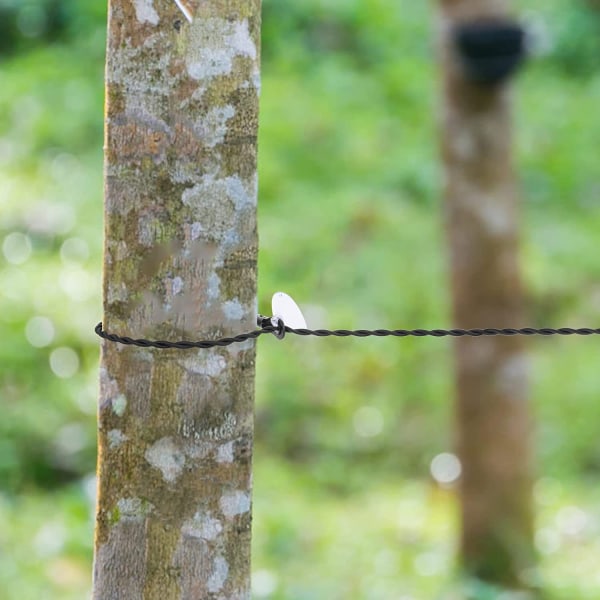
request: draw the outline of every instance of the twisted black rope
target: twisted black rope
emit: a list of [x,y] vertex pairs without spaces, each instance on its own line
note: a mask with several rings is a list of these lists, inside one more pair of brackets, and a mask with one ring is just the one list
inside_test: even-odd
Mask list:
[[226,346],[245,341],[249,339],[254,339],[266,333],[274,333],[277,331],[275,327],[268,327],[232,337],[227,337],[214,340],[190,341],[183,340],[174,342],[158,340],[136,339],[125,336],[121,336],[103,331],[101,321],[95,328],[96,334],[107,340],[127,345],[133,345],[142,347],[169,348],[184,349],[199,348],[209,348],[219,346]]
[[266,333],[274,333],[280,340],[288,333],[303,336],[311,336],[324,337],[332,336],[341,337],[367,337],[371,336],[384,337],[390,336],[401,337],[423,337],[427,336],[438,337],[460,337],[505,336],[524,335],[528,336],[539,335],[545,336],[558,335],[591,335],[600,334],[600,329],[586,328],[518,328],[452,329],[436,329],[432,330],[420,329],[406,330],[402,329],[390,330],[385,329],[367,330],[349,330],[341,329],[333,330],[319,329],[315,330],[305,329],[294,329],[284,325],[282,320],[276,317],[269,318],[259,315],[257,321],[261,329],[231,337],[227,337],[214,340],[190,341],[185,340],[174,342],[156,340],[136,339],[105,332],[100,322],[95,328],[96,334],[107,340],[123,344],[145,347],[187,349],[194,348],[208,348],[220,346],[226,346],[251,339],[255,339]]

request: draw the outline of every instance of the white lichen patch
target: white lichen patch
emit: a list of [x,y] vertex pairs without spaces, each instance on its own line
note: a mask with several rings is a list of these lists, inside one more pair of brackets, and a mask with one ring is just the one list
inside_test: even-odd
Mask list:
[[198,511],[200,512],[195,513],[194,517],[185,521],[181,529],[182,534],[186,536],[202,539],[209,541],[215,540],[219,535],[223,528],[221,522],[217,519],[212,517],[210,512],[205,513]]
[[235,247],[239,245],[241,240],[238,229],[235,225],[223,234],[223,243],[222,245],[223,249],[231,248]]
[[227,364],[224,357],[219,354],[211,354],[207,356],[205,363],[205,374],[212,377],[216,377],[220,375],[223,371],[226,368]]
[[219,276],[214,272],[208,276],[207,281],[207,296],[209,301],[214,300],[220,298],[220,285],[221,281]]
[[507,207],[503,199],[513,194],[513,190],[508,186],[498,186],[493,190],[483,190],[479,182],[472,181],[465,177],[456,176],[454,179],[455,193],[460,206],[472,216],[490,236],[499,238],[512,234],[514,227],[514,213],[511,207]]
[[109,447],[112,449],[119,447],[122,443],[126,441],[128,438],[123,432],[117,429],[111,429],[107,434],[107,438],[109,443]]
[[121,261],[129,256],[129,249],[125,240],[121,240],[117,241],[113,240],[108,242],[109,256],[111,261]]
[[244,317],[245,313],[244,307],[241,305],[238,299],[234,299],[232,300],[226,301],[223,303],[222,310],[224,315],[228,320],[237,321],[241,320]]
[[107,300],[108,304],[113,304],[117,302],[122,302],[127,301],[128,297],[128,290],[123,282],[114,282],[110,281],[108,285],[107,294]]
[[220,463],[229,463],[233,462],[234,456],[234,442],[227,442],[227,443],[220,445],[217,452],[217,456],[216,460]]
[[524,353],[516,353],[505,359],[496,375],[496,386],[499,391],[517,401],[524,400],[527,387],[527,380],[530,369],[530,364],[529,357]]
[[202,182],[184,190],[182,197],[182,202],[187,206],[195,208],[201,208],[205,206],[217,207],[223,204],[223,200],[229,200],[233,206],[238,211],[246,207],[250,207],[256,205],[256,200],[257,180],[253,178],[249,184],[245,184],[239,176],[232,176],[220,179],[217,179],[214,175],[210,174],[203,177]]
[[155,507],[149,502],[136,497],[132,498],[124,498],[118,501],[117,505],[119,520],[141,520],[147,516]]
[[236,209],[240,210],[248,206],[253,206],[256,204],[257,190],[257,178],[252,179],[249,185],[246,185],[238,176],[232,176],[222,180],[224,181],[229,199],[234,203]]
[[[143,44],[138,44],[131,36],[127,36],[123,43],[107,56],[107,67],[106,78],[107,84],[122,84],[126,86],[125,102],[127,115],[138,121],[137,125],[145,128],[149,126],[158,131],[168,131],[168,127],[161,117],[161,99],[151,92],[165,93],[165,79],[140,75],[139,61],[144,60],[144,74],[160,70],[164,72],[172,62],[172,54],[170,50],[161,44],[162,36],[151,35],[144,39]],[[111,196],[107,196],[107,211],[126,215],[135,205],[131,198],[124,202],[121,193],[115,193]],[[107,166],[107,175],[125,177],[118,185],[121,186],[131,180],[131,173],[121,165],[111,161]],[[116,121],[114,111],[109,111],[107,127],[118,130],[124,123],[120,118]],[[149,52],[152,48],[162,49],[156,52]]]
[[177,276],[171,280],[171,292],[173,295],[177,295],[181,293],[183,291],[184,285],[183,281],[181,277]]
[[143,23],[148,22],[156,26],[159,22],[159,16],[155,9],[153,5],[154,4],[153,0],[134,0],[134,3],[136,12],[136,16],[139,22]]
[[122,417],[125,412],[127,405],[127,399],[123,394],[119,394],[117,397],[112,400],[112,409],[114,414],[119,417]]
[[224,439],[231,438],[235,432],[237,424],[237,420],[236,416],[228,412],[226,414],[222,424],[216,427],[211,428],[201,433],[207,438],[215,441],[219,441]]
[[172,437],[164,437],[156,442],[145,451],[145,458],[149,464],[161,471],[164,480],[171,483],[175,482],[182,472],[185,462],[185,455],[174,443]]
[[106,399],[112,402],[112,399],[119,395],[119,387],[117,381],[111,377],[108,371],[105,367],[101,367],[99,372],[100,380],[100,393],[101,397]]
[[237,490],[229,494],[222,496],[220,500],[220,507],[222,512],[225,516],[230,518],[249,511],[251,506],[251,498],[249,492],[245,491]]
[[253,86],[256,90],[258,95],[260,96],[261,88],[261,78],[260,71],[261,70],[257,69],[253,72],[251,81]]
[[152,247],[155,243],[157,234],[158,224],[156,218],[150,215],[140,215],[138,218],[138,240],[140,244],[146,247]]
[[207,588],[209,592],[214,593],[219,592],[223,587],[228,575],[229,569],[228,563],[222,555],[215,556],[212,572],[207,582]]
[[207,428],[203,428],[193,421],[184,421],[179,428],[179,434],[192,442],[185,445],[184,450],[185,455],[191,458],[205,458],[214,452],[214,442],[219,442],[226,439],[230,439],[236,435],[237,418],[231,413],[227,412],[224,416],[223,422],[219,425]]
[[479,196],[476,209],[480,222],[490,235],[494,237],[500,237],[511,234],[514,229],[514,221],[513,216],[509,210],[496,197],[483,197]]
[[203,230],[204,230],[202,224],[198,222],[195,222],[191,224],[190,229],[190,234],[191,240],[197,240],[200,236]]
[[190,440],[185,443],[183,447],[184,452],[187,457],[194,460],[207,458],[214,449],[214,443],[202,440],[201,432],[200,432],[194,428],[189,436]]
[[195,124],[194,129],[199,138],[201,143],[208,148],[212,148],[223,142],[227,131],[227,123],[235,114],[234,106],[228,105],[221,107],[216,107],[211,109],[200,119]]
[[256,47],[250,35],[247,19],[237,22],[219,18],[210,18],[201,20],[196,20],[190,29],[190,41],[186,58],[187,73],[196,80],[204,80],[231,73],[234,59],[239,56],[255,60],[257,56]]
[[184,367],[186,371],[197,374],[212,377],[217,377],[224,371],[227,365],[225,358],[219,354],[213,353],[203,353],[198,356],[187,357],[179,361],[179,364]]

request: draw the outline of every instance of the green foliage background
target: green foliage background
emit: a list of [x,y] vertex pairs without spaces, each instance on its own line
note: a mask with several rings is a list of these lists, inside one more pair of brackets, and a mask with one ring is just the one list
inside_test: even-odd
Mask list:
[[[106,17],[104,3],[79,0],[0,0],[0,239],[3,251],[0,275],[0,588],[7,599],[81,599],[89,589],[92,551],[98,342],[91,329],[101,317],[103,67]],[[282,289],[296,297],[314,327],[438,327],[450,324],[436,129],[439,99],[434,47],[434,6],[430,3],[384,0],[306,0],[301,3],[265,0],[260,143],[260,308],[267,313],[272,292]],[[355,340],[287,339],[283,344],[272,338],[259,341],[257,380],[254,567],[254,597],[282,600],[516,598],[457,578],[454,571],[457,516],[453,489],[439,488],[428,475],[432,458],[452,449],[452,398],[451,345],[443,340]],[[525,0],[519,14],[537,34],[537,51],[515,86],[515,149],[523,200],[522,255],[532,325],[594,326],[600,315],[600,264],[596,243],[600,230],[600,17],[592,2]],[[597,339],[531,340],[532,399],[537,417],[536,449],[539,571],[529,576],[543,582],[549,597],[573,600],[600,598],[596,556],[600,551],[600,467],[598,343]],[[44,317],[47,339],[35,335]]]

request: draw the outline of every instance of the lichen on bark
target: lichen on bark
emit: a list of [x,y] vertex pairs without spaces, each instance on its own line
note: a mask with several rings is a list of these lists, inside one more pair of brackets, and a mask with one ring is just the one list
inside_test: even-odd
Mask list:
[[[172,0],[110,0],[106,82],[104,328],[134,337],[192,339],[237,334],[256,325],[256,144],[258,115],[260,6],[258,1],[224,0],[185,3],[194,19],[182,22],[180,8]],[[253,341],[234,348],[183,351],[126,347],[103,342],[99,410],[99,482],[94,573],[94,599],[249,598],[249,589],[254,362]]]

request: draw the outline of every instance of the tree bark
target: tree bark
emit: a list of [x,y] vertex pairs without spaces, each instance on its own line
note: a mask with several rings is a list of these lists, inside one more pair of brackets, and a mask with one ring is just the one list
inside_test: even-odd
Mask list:
[[[125,336],[176,340],[235,335],[255,327],[257,235],[256,230],[256,147],[259,82],[260,0],[220,0],[176,2],[172,0],[110,0],[106,82],[104,328]],[[99,413],[99,492],[97,512],[93,595],[95,599],[241,599],[250,597],[251,471],[255,350],[253,342],[205,350],[147,349],[102,342]]]
[[[442,146],[445,170],[445,212],[449,244],[455,325],[460,328],[523,327],[523,297],[518,262],[518,204],[511,155],[511,124],[510,90],[508,85],[484,86],[470,82],[464,73],[452,42],[452,29],[456,24],[483,18],[506,17],[506,1],[484,0],[441,0],[440,28],[443,69]],[[507,586],[526,587],[527,569],[533,565],[531,487],[530,416],[527,398],[527,361],[522,338],[512,337],[457,338],[455,348],[457,380],[457,447],[463,470],[460,489],[462,521],[461,557],[463,565],[471,575]]]

